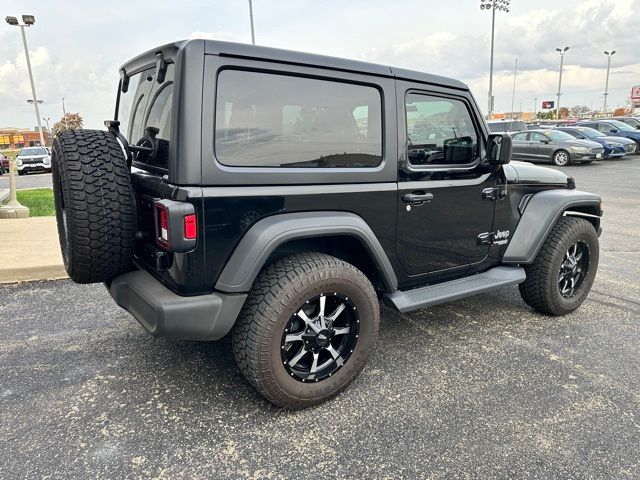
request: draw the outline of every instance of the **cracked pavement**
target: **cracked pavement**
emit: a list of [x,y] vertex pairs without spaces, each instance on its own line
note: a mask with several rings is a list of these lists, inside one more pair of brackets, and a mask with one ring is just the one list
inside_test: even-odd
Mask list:
[[0,478],[386,478],[481,477],[640,478],[640,272],[640,157],[563,169],[576,178],[577,187],[603,195],[605,218],[600,268],[591,294],[577,312],[557,319],[536,314],[523,303],[515,287],[404,315],[383,309],[379,343],[362,375],[338,398],[313,409],[297,412],[280,411],[262,400],[243,379],[233,363],[229,341],[194,343],[152,338],[127,313],[118,308],[101,285],[76,285],[67,280],[0,286]]

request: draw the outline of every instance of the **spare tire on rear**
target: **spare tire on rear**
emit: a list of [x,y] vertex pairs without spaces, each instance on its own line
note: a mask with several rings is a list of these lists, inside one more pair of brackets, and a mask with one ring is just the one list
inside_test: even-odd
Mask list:
[[122,148],[113,135],[107,131],[85,130],[73,130],[60,133],[54,138],[52,151],[53,187],[59,238],[64,264],[68,275],[77,283],[109,282],[118,275],[130,270],[132,265],[137,227],[137,217],[135,199],[128,166]]

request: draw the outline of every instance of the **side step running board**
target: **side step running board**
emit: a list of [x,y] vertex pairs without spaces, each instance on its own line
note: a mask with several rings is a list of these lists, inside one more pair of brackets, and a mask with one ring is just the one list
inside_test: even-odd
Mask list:
[[384,297],[385,302],[401,312],[406,312],[475,295],[493,290],[500,287],[518,284],[524,281],[526,277],[523,267],[508,267],[502,266],[493,268],[483,273],[411,290],[405,291],[398,290]]

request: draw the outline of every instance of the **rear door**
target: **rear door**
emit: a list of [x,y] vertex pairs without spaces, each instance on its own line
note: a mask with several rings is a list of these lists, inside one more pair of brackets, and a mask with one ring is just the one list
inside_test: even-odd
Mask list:
[[417,283],[429,278],[454,276],[465,271],[469,266],[483,261],[488,253],[488,245],[478,245],[478,235],[492,230],[494,202],[483,198],[483,190],[496,187],[497,169],[484,163],[485,151],[483,126],[478,120],[479,116],[471,99],[462,92],[445,89],[421,89],[408,82],[398,82],[399,142],[403,143],[403,160],[399,160],[398,206],[396,252],[405,273]]

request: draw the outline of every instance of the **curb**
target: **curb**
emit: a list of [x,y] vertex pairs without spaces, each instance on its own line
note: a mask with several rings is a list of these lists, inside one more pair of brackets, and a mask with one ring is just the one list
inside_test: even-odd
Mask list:
[[47,280],[52,280],[68,278],[68,276],[63,265],[44,265],[44,266],[17,268],[0,269],[0,284]]

